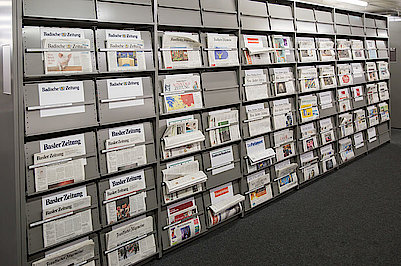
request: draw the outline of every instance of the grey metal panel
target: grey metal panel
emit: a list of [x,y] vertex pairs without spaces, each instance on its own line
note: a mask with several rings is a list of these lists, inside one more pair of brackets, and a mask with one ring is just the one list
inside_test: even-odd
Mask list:
[[355,100],[356,99],[352,98],[353,109],[365,107],[366,105],[366,98],[364,94],[364,99],[359,101],[355,101]]
[[[82,240],[83,241],[87,239],[93,240],[94,242],[94,254],[97,258],[95,261],[95,265],[97,266],[101,266],[99,258],[100,252],[99,240],[98,236],[96,233],[92,233],[87,237],[85,237],[79,240],[77,240],[78,242]],[[44,258],[48,252],[47,252],[44,251],[37,254],[33,257],[32,256],[28,262],[30,266],[34,262]],[[54,249],[56,250],[50,250],[49,253],[51,253],[57,250],[59,250],[59,248]],[[67,244],[64,246],[61,247],[67,247],[70,245],[68,244]]]
[[297,7],[295,12],[296,14],[296,19],[301,20],[307,21],[311,21],[314,22],[315,20],[313,9],[303,8],[301,8]]
[[322,11],[318,10],[315,10],[316,21],[320,22],[329,23],[333,23],[333,19],[332,14],[331,12]]
[[202,85],[204,92],[204,104],[206,108],[234,104],[240,102],[239,87],[236,71],[216,71],[214,72],[205,72],[201,74],[201,79]]
[[366,36],[372,37],[376,37],[377,35],[376,28],[366,28]]
[[363,73],[361,77],[355,77],[355,75],[353,75],[353,84],[363,83],[367,81],[366,80],[365,73]]
[[35,110],[29,111],[27,107],[33,107],[40,106],[38,84],[30,84],[24,86],[25,119],[25,132],[27,136],[35,135],[45,133],[58,132],[63,130],[67,130],[85,127],[98,126],[95,99],[95,90],[93,81],[84,81],[84,91],[85,107],[85,112],[80,113],[52,116],[42,117],[40,113],[42,110]]
[[154,117],[155,115],[155,111],[152,79],[149,77],[142,77],[143,91],[144,96],[152,96],[151,98],[147,98],[143,99],[144,103],[143,105],[125,107],[109,109],[109,103],[105,103],[101,101],[109,98],[107,84],[107,80],[97,80],[98,101],[99,115],[100,124],[103,125],[112,123],[117,122],[121,122]]
[[[36,199],[26,203],[27,207],[26,218],[27,220],[28,254],[33,254],[41,251],[44,249],[43,230],[43,225],[39,225],[34,227],[29,227],[29,224],[43,220],[42,219],[42,201],[40,197]],[[91,201],[92,223],[93,231],[98,230],[100,227],[98,208],[97,188],[95,184],[91,184],[86,186],[88,195],[91,196]],[[44,248],[49,250],[52,246]]]
[[349,15],[350,24],[353,26],[358,26],[363,27],[363,17],[359,16],[351,15]]
[[380,37],[388,37],[388,31],[385,29],[377,29],[377,36]]
[[296,21],[297,31],[298,32],[313,33],[317,33],[316,26],[315,22],[314,22]]
[[[319,112],[320,118],[331,116],[336,114],[337,113],[336,104],[333,100],[333,106],[331,108],[323,109],[319,108]],[[332,96],[333,98],[333,95]]]
[[370,151],[371,150],[377,148],[380,144],[379,139],[379,137],[376,132],[376,140],[372,142],[367,141],[368,150]]
[[[45,76],[44,61],[43,52],[27,52],[26,49],[38,49],[42,48],[42,44],[40,31],[41,27],[31,26],[25,26],[22,33],[23,34],[24,56],[24,75],[28,77],[31,76]],[[84,38],[89,39],[91,48],[90,49],[91,53],[92,65],[92,72],[96,72],[95,48],[93,31],[90,29],[83,29],[84,33]],[[55,75],[63,75],[63,73],[55,73]]]
[[203,22],[203,26],[206,27],[228,28],[237,28],[238,26],[237,14],[220,13],[216,12],[211,12],[203,11],[203,17],[202,15]]
[[390,132],[387,132],[379,136],[379,141],[380,145],[381,145],[389,141],[390,141]]
[[[197,211],[199,214],[198,216],[200,221],[200,225],[201,229],[199,234],[198,235],[203,233],[205,232],[207,227],[206,222],[206,215],[204,211],[204,205],[202,200],[202,196],[203,195],[199,194],[194,196],[195,200],[195,203],[197,207]],[[160,232],[162,235],[162,245],[164,251],[170,247],[169,232],[169,228],[164,229]],[[167,226],[167,207],[163,207],[160,214],[159,220],[163,227]],[[185,243],[185,241],[183,241],[176,245],[180,245],[181,243]]]
[[245,16],[241,16],[241,28],[245,30],[252,30],[267,31],[270,29],[269,25],[269,21],[267,17],[259,17]]
[[[85,179],[90,180],[99,177],[98,167],[98,163],[96,151],[96,143],[95,136],[94,132],[88,132],[84,134],[86,155],[83,157],[87,159],[87,163],[85,166]],[[25,166],[26,176],[26,191],[29,195],[35,192],[34,169],[28,169],[29,165],[33,165],[33,157],[35,153],[40,153],[40,141],[32,141],[34,142],[29,142],[25,144],[25,162],[26,168]]]
[[384,29],[387,29],[387,19],[375,19],[376,27]]
[[[99,71],[102,72],[109,73],[112,71],[109,71],[108,67],[107,56],[107,52],[103,51],[97,51],[97,56]],[[106,29],[97,29],[96,32],[96,43],[97,49],[101,49],[106,48]],[[152,34],[148,31],[140,31],[141,37],[144,42],[144,49],[148,49],[152,50],[153,45],[151,35]],[[146,69],[149,70],[155,69],[154,68],[153,51],[145,51],[145,57]],[[133,71],[124,71],[127,72],[135,72]],[[141,72],[139,71],[134,71],[137,72]]]
[[[354,146],[354,153],[355,157],[357,157],[367,152],[368,146],[367,147],[367,142],[365,138],[365,135],[364,138],[364,146],[357,149]],[[355,146],[354,140],[353,136],[352,138],[352,141]]]
[[292,19],[293,19],[292,9],[291,6],[275,4],[268,3],[268,11],[270,16],[275,18]]
[[252,1],[248,0],[240,0],[239,2],[239,6],[240,14],[243,15],[253,16],[264,17],[268,18],[267,10],[267,6],[265,2]]
[[232,12],[236,13],[237,11],[236,4],[236,0],[200,0],[200,3],[203,10],[221,11],[226,12]]
[[232,146],[234,161],[234,168],[231,169],[221,173],[214,175],[212,175],[212,170],[207,170],[212,167],[211,165],[210,152],[206,152],[202,154],[204,169],[205,173],[206,173],[208,178],[206,184],[206,188],[209,189],[226,183],[232,181],[241,177],[241,172],[240,159],[239,148],[237,144],[234,144],[230,146]]
[[375,20],[371,18],[365,18],[365,27],[376,27]]
[[201,20],[200,11],[194,10],[188,10],[178,9],[159,7],[158,10],[158,17],[159,23],[160,25],[183,26],[188,26],[199,27],[202,25]]
[[199,0],[158,0],[158,6],[168,7],[175,8],[181,8],[194,9],[198,9],[200,8],[199,4]]
[[336,30],[337,34],[346,34],[350,35],[351,33],[350,28],[349,26],[337,25],[336,26]]
[[67,1],[61,0],[24,0],[23,10],[24,16],[51,18],[74,19],[79,19],[92,20],[96,19],[95,6],[95,0],[71,0]]
[[389,125],[390,127],[390,125],[388,121],[387,121],[383,123],[382,123],[377,126],[377,133],[380,135],[385,133],[389,131],[390,129]]
[[332,24],[327,24],[317,23],[318,34],[319,33],[330,34],[334,34],[334,25]]
[[364,30],[364,28],[362,27],[352,27],[351,25],[351,34],[354,35],[361,35],[359,36],[365,35]]
[[377,49],[378,57],[379,58],[388,58],[388,50],[383,50],[379,49],[378,51]]
[[294,31],[294,24],[292,20],[287,20],[272,18],[270,18],[271,30],[276,31],[280,31],[287,32]]
[[340,24],[349,25],[349,19],[347,14],[335,13],[336,24]]
[[102,22],[110,22],[133,23],[141,23],[148,24],[153,22],[152,6],[140,5],[131,4],[115,2],[103,1],[98,0],[97,3],[97,12],[98,20]]
[[[105,143],[108,138],[109,140],[109,131],[110,127],[105,129],[97,130],[98,151],[99,157],[99,166],[101,175],[108,175],[107,167],[107,163],[106,154],[101,152],[101,151],[105,149]],[[146,147],[146,155],[147,163],[145,164],[150,164],[156,162],[155,151],[155,147],[153,134],[153,130],[151,122],[143,122],[144,127]],[[130,166],[126,166],[123,171],[132,169],[142,166],[140,165],[134,165]],[[113,172],[116,173],[118,172]]]
[[[146,191],[146,196],[145,200],[146,204],[146,211],[142,213],[134,215],[135,216],[143,215],[145,213],[150,210],[153,210],[157,208],[157,199],[155,186],[154,181],[153,170],[152,168],[149,168],[145,169],[145,174],[146,184],[147,188],[151,188],[153,187],[154,188]],[[106,179],[98,183],[99,189],[99,199],[101,203],[101,208],[100,212],[102,223],[103,226],[107,226],[107,224],[106,204],[103,203],[106,189],[109,189],[109,181],[110,180]],[[118,222],[122,222],[131,218],[133,217],[127,217],[123,219],[118,221]]]

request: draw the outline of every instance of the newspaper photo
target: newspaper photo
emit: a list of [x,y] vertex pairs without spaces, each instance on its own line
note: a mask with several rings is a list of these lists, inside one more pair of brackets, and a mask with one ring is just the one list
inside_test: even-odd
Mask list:
[[313,163],[315,164],[312,164],[303,168],[302,170],[303,172],[304,181],[306,181],[311,179],[319,175],[320,173],[318,165],[318,163]]
[[199,40],[199,35],[195,33],[175,32],[164,32],[162,39],[162,55],[164,68],[170,69],[189,68],[194,68],[201,67],[202,65],[200,48],[201,44]]
[[208,61],[210,67],[227,66],[234,66],[239,65],[238,52],[237,45],[238,37],[234,35],[225,34],[207,33],[206,36],[207,41]]
[[298,182],[296,172],[294,172],[278,179],[279,194],[280,193],[282,193],[296,186],[297,186]]
[[199,234],[201,230],[201,228],[200,221],[198,216],[189,219],[184,222],[178,224],[178,225],[170,227],[169,230],[169,235],[170,245],[172,246],[177,244],[190,238]]
[[295,147],[295,143],[294,142],[290,142],[290,143],[285,144],[276,148],[275,150],[277,158],[277,161],[281,161],[285,159],[289,158],[295,155],[296,153]]
[[138,31],[130,31],[110,30],[106,30],[106,48],[110,50],[107,51],[107,62],[109,71],[138,71],[146,69],[145,55],[144,48],[144,42],[141,37],[141,33]]
[[243,35],[244,42],[245,48],[243,51],[245,59],[246,65],[261,64],[269,64],[271,63],[270,58],[270,53],[271,51],[268,43],[267,36],[255,35]]

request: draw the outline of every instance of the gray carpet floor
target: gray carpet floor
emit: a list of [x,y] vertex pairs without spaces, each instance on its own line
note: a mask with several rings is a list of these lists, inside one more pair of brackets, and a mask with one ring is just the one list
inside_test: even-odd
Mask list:
[[163,255],[163,259],[151,261],[148,265],[175,265],[342,265],[401,265],[401,130],[392,130],[392,142],[375,150],[335,172],[267,206],[231,223],[169,253]]

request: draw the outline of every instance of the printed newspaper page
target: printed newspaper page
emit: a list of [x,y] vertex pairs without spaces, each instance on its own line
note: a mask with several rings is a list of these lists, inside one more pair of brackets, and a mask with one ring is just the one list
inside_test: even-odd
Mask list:
[[209,67],[228,66],[234,66],[239,65],[238,52],[237,46],[238,38],[237,36],[227,34],[223,34],[207,33],[207,39],[208,57]]
[[269,97],[269,93],[268,92],[269,90],[267,80],[267,76],[264,72],[263,69],[256,69],[254,70],[245,70],[245,91],[246,99],[249,101],[261,99],[265,99]]
[[162,39],[162,53],[164,68],[170,69],[185,68],[194,68],[203,66],[201,61],[199,35],[194,33],[174,32],[164,32]]
[[250,65],[255,64],[270,64],[270,51],[271,51],[268,44],[267,36],[251,35],[243,35],[244,43],[246,49],[243,51],[246,60],[246,64]]
[[228,110],[222,110],[211,112],[209,112],[209,126],[211,129],[209,132],[211,146],[215,146],[224,143],[240,139],[239,125],[238,122],[239,121],[238,114],[238,110],[226,109]]
[[245,106],[248,121],[249,135],[253,136],[269,132],[272,130],[271,126],[270,113],[270,109],[263,104],[264,103],[261,103],[257,104],[249,105]]
[[107,93],[109,99],[114,100],[120,99],[123,101],[109,102],[108,105],[109,109],[112,109],[130,107],[144,105],[144,99],[138,99],[126,100],[124,99],[144,96],[142,78],[140,77],[138,78],[131,78],[109,79],[106,80],[107,86]]

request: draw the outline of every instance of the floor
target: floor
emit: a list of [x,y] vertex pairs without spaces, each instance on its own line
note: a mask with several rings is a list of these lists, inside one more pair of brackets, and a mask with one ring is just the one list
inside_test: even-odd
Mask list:
[[177,266],[182,265],[318,265],[326,264],[357,265],[401,265],[401,130],[393,130],[391,142],[333,173],[288,196],[227,225],[171,252],[163,255],[163,259],[151,261],[149,265]]

